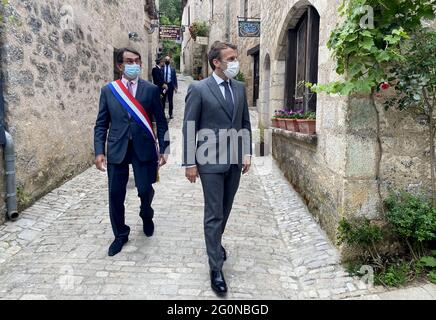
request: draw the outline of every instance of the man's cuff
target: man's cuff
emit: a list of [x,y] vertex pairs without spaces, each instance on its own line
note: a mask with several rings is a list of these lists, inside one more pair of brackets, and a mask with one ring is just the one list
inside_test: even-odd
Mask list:
[[191,165],[189,166],[185,166],[186,170],[187,169],[193,168],[198,166],[196,165]]

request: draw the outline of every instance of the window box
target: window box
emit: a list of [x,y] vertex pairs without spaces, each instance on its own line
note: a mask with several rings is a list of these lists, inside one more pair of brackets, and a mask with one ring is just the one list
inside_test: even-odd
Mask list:
[[310,119],[299,119],[298,121],[297,119],[299,129],[301,133],[305,134],[312,135],[316,133],[316,120]]
[[285,119],[286,124],[286,128],[288,131],[299,132],[299,128],[298,123],[296,119]]

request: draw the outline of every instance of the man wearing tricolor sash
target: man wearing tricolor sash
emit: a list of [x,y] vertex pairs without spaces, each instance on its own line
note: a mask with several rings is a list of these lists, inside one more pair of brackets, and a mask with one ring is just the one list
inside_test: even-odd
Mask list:
[[[160,98],[160,91],[158,87],[140,78],[141,68],[141,54],[134,50],[125,48],[120,50],[117,56],[117,64],[123,74],[122,78],[107,85],[101,90],[99,110],[94,131],[95,164],[98,170],[107,172],[109,183],[109,208],[112,227],[115,238],[108,251],[109,256],[113,256],[120,252],[123,246],[128,240],[130,229],[125,223],[125,207],[126,189],[129,177],[129,164],[133,167],[135,183],[141,203],[140,216],[143,221],[143,231],[148,238],[154,234],[154,212],[152,205],[154,194],[153,184],[157,181],[158,169],[167,163],[169,151],[168,124],[164,114]],[[156,133],[154,132],[152,122],[154,118],[156,125]]]

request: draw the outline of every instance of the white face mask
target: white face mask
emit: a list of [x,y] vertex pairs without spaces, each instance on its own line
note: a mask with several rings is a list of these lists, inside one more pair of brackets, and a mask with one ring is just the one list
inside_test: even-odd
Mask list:
[[227,68],[224,72],[225,76],[231,79],[235,78],[238,74],[240,70],[240,65],[239,61],[235,61],[231,62],[228,62],[227,64]]

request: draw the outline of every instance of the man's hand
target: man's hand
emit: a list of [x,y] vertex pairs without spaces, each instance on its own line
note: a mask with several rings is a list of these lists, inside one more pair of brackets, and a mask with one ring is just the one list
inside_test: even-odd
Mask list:
[[161,156],[160,154],[159,167],[162,167],[166,165],[168,161],[168,157],[170,157],[166,154],[162,154]]
[[168,90],[168,85],[166,84],[164,84],[163,87],[164,90]]
[[248,173],[251,167],[251,156],[245,156],[243,165],[243,169],[242,173],[244,174]]
[[187,179],[192,183],[196,183],[197,178],[199,177],[198,168],[195,166],[196,167],[186,168],[186,174],[185,174]]
[[106,157],[103,155],[98,155],[96,158],[95,163],[96,167],[99,171],[106,172],[107,170],[107,164]]
[[178,88],[176,88],[174,89],[176,94],[178,93]]

